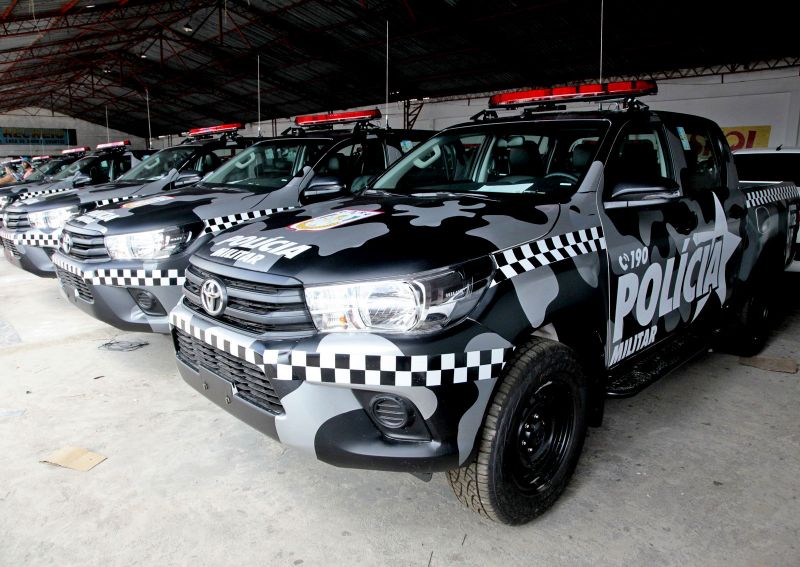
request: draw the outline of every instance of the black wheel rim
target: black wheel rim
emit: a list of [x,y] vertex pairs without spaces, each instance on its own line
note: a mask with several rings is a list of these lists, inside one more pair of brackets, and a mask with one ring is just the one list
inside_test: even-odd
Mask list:
[[575,431],[575,402],[571,389],[565,384],[558,381],[550,381],[538,388],[517,412],[511,430],[511,444],[507,462],[510,466],[510,478],[523,493],[537,493],[547,489],[562,470],[572,445]]

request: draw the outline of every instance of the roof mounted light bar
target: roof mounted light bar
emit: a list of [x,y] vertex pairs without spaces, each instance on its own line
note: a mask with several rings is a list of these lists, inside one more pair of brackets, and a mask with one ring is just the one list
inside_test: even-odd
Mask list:
[[51,156],[35,156],[31,158],[31,161],[39,161],[43,160],[50,159]]
[[98,144],[97,147],[98,150],[105,149],[127,146],[131,144],[130,140],[120,140],[122,141],[117,141]]
[[489,101],[489,108],[513,108],[530,105],[558,102],[598,101],[603,100],[626,98],[654,94],[658,92],[656,83],[652,81],[623,81],[617,82],[537,89],[492,95]]
[[86,152],[91,150],[91,148],[87,146],[83,146],[85,147],[80,147],[62,150],[61,154],[66,154],[81,153]]
[[214,126],[195,128],[188,131],[189,132],[183,135],[193,136],[210,135],[214,134],[232,132],[236,131],[242,128],[242,123],[232,123],[230,124],[226,124]]
[[294,119],[297,126],[314,126],[340,124],[364,121],[380,119],[382,115],[379,109],[371,109],[373,110],[350,111],[346,112],[299,116]]

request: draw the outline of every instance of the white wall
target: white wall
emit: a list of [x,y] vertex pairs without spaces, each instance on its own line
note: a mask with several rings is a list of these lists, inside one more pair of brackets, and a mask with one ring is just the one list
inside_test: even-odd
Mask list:
[[[33,107],[13,111],[5,114],[0,114],[0,127],[48,128],[69,129],[76,129],[77,146],[89,146],[93,148],[98,144],[107,141],[105,126],[98,125],[57,113],[53,114],[48,110]],[[39,155],[59,152],[67,147],[63,145],[56,146],[20,145],[0,145],[0,156],[21,155]],[[119,131],[110,129],[108,135],[111,141],[129,139],[133,148],[140,149],[145,148],[145,139]]]
[[[654,109],[695,114],[710,118],[724,128],[738,128],[746,140],[749,127],[769,126],[768,138],[764,128],[760,132],[764,135],[751,139],[758,145],[776,146],[782,144],[789,146],[800,145],[800,67],[787,69],[659,81],[659,95],[646,97],[642,100]],[[426,102],[414,128],[438,130],[467,120],[487,105],[488,97],[466,98],[460,100],[437,102]],[[402,103],[391,103],[388,108],[389,124],[397,129],[403,127]],[[262,135],[271,135],[272,127],[270,122],[262,122]],[[289,120],[278,120],[278,133],[292,124]],[[248,124],[244,132],[248,135],[256,135],[256,124]],[[732,145],[740,139],[735,135],[728,135]],[[379,105],[380,110],[386,115],[384,105]]]

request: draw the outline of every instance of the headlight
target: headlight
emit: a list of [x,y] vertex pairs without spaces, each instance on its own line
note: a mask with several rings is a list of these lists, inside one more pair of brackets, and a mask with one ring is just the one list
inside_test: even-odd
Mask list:
[[7,195],[3,195],[5,196],[0,196],[0,211],[2,211],[9,203],[11,199],[11,197]]
[[160,259],[165,258],[182,249],[191,239],[191,232],[181,227],[170,227],[172,228],[104,237],[104,242],[111,258],[120,260],[141,259]]
[[64,226],[66,222],[77,215],[79,211],[77,206],[72,206],[68,207],[64,207],[43,211],[29,213],[28,218],[32,227],[39,229],[51,229],[60,228]]
[[446,270],[400,279],[333,285],[309,286],[305,288],[306,301],[315,325],[320,332],[342,332],[365,331],[392,332],[423,332],[436,330],[459,321],[468,315],[477,304],[490,281],[493,269],[491,261],[487,258]]

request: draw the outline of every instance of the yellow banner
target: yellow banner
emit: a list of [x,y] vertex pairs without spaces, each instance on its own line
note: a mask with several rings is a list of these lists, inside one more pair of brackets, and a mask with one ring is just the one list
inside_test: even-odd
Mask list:
[[771,130],[771,125],[762,125],[758,126],[743,126],[721,127],[730,146],[733,151],[746,148],[761,148],[768,147]]

